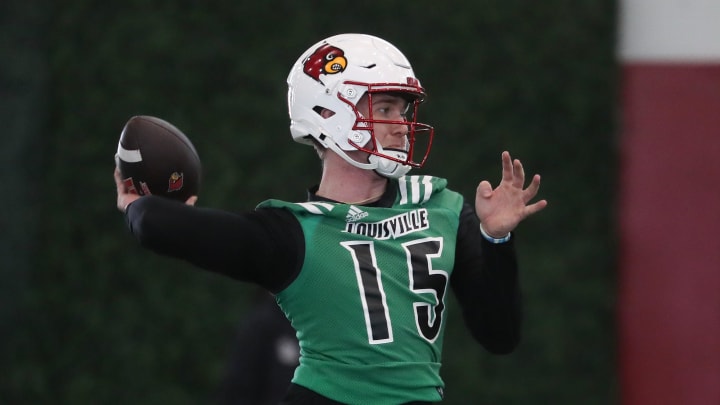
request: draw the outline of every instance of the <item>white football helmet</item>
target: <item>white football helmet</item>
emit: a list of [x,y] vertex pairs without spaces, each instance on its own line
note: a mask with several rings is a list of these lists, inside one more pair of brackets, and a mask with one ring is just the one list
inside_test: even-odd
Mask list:
[[[418,105],[425,99],[425,93],[414,73],[408,60],[395,46],[380,38],[363,34],[341,34],[320,41],[303,53],[294,65],[288,77],[288,102],[291,134],[295,141],[312,145],[312,137],[323,146],[332,150],[356,167],[375,171],[384,177],[395,178],[403,176],[413,167],[422,167],[429,153],[434,131],[433,127],[416,121]],[[408,116],[402,121],[384,121],[362,116],[356,106],[362,96],[368,92],[371,113],[373,93],[389,93],[402,95],[409,101]],[[375,140],[373,123],[401,123],[409,126],[405,150],[395,150],[385,149]],[[412,160],[418,133],[425,133],[427,137],[422,158],[417,161]],[[356,161],[345,152],[356,150],[364,151],[369,154],[367,163]],[[320,115],[323,108],[335,113],[326,118]]]

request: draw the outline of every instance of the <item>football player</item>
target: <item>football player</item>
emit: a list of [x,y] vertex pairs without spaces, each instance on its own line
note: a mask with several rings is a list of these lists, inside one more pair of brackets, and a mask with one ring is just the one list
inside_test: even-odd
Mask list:
[[407,58],[393,44],[372,35],[342,34],[323,39],[303,53],[292,68],[287,80],[291,138],[315,147],[323,163],[321,182],[308,190],[307,202],[267,200],[251,212],[239,214],[193,206],[193,197],[185,205],[155,196],[139,197],[126,191],[116,171],[117,205],[124,214],[133,236],[145,247],[160,254],[187,260],[198,267],[261,286],[271,292],[296,331],[300,346],[300,361],[283,404],[417,404],[441,401],[444,385],[440,372],[449,291],[458,299],[468,331],[489,353],[511,353],[519,343],[521,310],[517,263],[512,232],[521,221],[547,206],[545,199],[533,202],[540,185],[540,175],[533,176],[527,186],[522,164],[507,152],[501,153],[502,179],[494,189],[487,180],[479,183],[473,202],[447,187],[447,180],[427,175],[409,175],[410,169],[422,167],[430,150],[435,129],[418,121],[418,109],[426,95]]

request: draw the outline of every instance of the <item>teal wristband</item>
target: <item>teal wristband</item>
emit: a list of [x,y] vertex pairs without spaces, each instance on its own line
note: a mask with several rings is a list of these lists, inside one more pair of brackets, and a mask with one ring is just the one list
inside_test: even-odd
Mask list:
[[480,225],[480,230],[483,237],[488,241],[494,244],[497,244],[504,243],[510,240],[511,236],[511,233],[508,233],[505,237],[501,238],[495,238],[489,235],[484,229],[481,223]]

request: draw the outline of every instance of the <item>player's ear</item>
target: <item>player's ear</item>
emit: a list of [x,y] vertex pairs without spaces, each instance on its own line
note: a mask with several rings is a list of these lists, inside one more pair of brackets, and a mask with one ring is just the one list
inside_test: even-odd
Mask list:
[[319,113],[322,117],[326,119],[331,117],[336,114],[335,113],[334,111],[324,108],[322,108]]

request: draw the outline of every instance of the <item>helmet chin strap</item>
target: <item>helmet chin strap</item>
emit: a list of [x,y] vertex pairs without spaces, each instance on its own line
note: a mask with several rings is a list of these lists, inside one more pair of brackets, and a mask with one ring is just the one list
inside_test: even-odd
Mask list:
[[[409,172],[412,166],[402,164],[384,157],[370,154],[368,157],[368,161],[375,166],[375,172],[384,177],[395,179],[403,176]],[[377,148],[379,153],[388,155],[403,161],[407,159],[407,152],[402,150],[394,149],[384,149],[378,143]]]
[[[368,157],[368,163],[362,163],[353,159],[336,143],[330,139],[325,145],[332,150],[353,166],[367,170],[373,170],[381,176],[394,179],[402,177],[409,172],[412,167],[408,165],[404,165],[384,157],[371,154]],[[407,159],[407,152],[402,150],[394,149],[383,149],[378,142],[377,147],[379,153],[385,154],[401,160]]]

